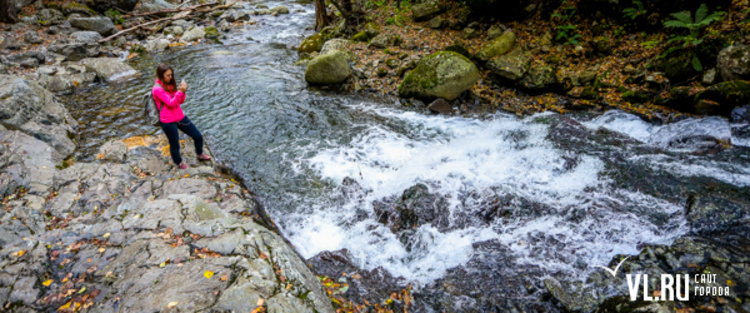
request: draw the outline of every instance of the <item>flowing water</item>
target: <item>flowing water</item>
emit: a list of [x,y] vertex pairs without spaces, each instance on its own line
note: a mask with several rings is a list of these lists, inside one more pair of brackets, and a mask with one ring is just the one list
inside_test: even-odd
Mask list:
[[[347,249],[362,269],[382,268],[419,286],[429,286],[454,268],[464,266],[480,253],[478,244],[490,242],[509,260],[507,270],[532,266],[544,274],[571,281],[582,279],[598,265],[606,265],[617,254],[637,254],[644,243],[668,244],[689,231],[683,212],[688,193],[699,191],[706,182],[737,188],[750,186],[749,130],[746,125],[733,125],[721,118],[688,119],[665,126],[651,125],[632,115],[614,111],[601,116],[541,114],[524,118],[501,114],[478,118],[431,116],[401,109],[394,98],[379,99],[320,91],[306,87],[303,67],[293,65],[298,56],[292,47],[299,44],[314,23],[313,5],[301,2],[265,2],[270,7],[281,4],[288,5],[293,14],[260,17],[258,25],[235,28],[222,45],[199,45],[175,49],[130,63],[144,75],[124,83],[93,86],[63,98],[82,124],[80,158],[90,160],[103,140],[157,132],[141,123],[140,95],[153,84],[152,71],[162,61],[175,67],[177,80],[185,78],[190,86],[184,111],[202,131],[217,158],[238,172],[257,194],[285,235],[306,259],[326,250]],[[375,203],[398,201],[404,191],[421,182],[447,203],[447,225],[418,224],[406,236],[377,221]],[[354,194],[342,192],[342,182],[349,176],[359,187]],[[713,154],[706,151],[731,141],[733,149]],[[490,203],[503,203],[500,210]]]

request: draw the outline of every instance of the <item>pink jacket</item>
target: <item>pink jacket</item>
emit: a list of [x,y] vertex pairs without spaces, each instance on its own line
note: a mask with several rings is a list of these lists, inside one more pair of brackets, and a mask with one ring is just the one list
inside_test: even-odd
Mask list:
[[173,93],[171,93],[164,89],[159,79],[156,79],[155,84],[152,91],[156,105],[161,109],[160,114],[160,121],[163,123],[175,123],[181,121],[185,116],[180,105],[184,102],[186,97],[184,93],[179,90]]

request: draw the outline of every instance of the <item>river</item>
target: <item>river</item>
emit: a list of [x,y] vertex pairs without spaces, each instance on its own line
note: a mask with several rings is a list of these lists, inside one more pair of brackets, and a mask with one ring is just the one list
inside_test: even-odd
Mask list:
[[[317,90],[306,86],[303,67],[293,65],[298,55],[291,47],[298,45],[314,24],[314,7],[307,2],[265,2],[269,7],[284,4],[293,14],[257,17],[258,25],[235,27],[221,45],[200,45],[174,48],[163,53],[133,60],[130,64],[143,75],[125,83],[95,85],[62,98],[81,124],[78,159],[90,160],[104,140],[156,133],[157,129],[143,125],[139,97],[152,86],[154,65],[163,62],[173,65],[178,80],[184,78],[190,86],[184,110],[203,133],[216,158],[236,171],[257,195],[285,235],[306,259],[324,251],[346,248],[361,269],[381,268],[404,278],[425,293],[457,268],[481,268],[476,261],[482,254],[495,259],[506,273],[535,272],[520,282],[489,282],[523,289],[524,282],[540,286],[542,277],[553,276],[566,282],[582,281],[599,265],[606,265],[617,254],[637,254],[644,244],[668,244],[690,232],[683,213],[689,193],[700,192],[705,184],[745,190],[750,186],[750,133],[746,125],[735,125],[720,117],[690,118],[668,125],[652,125],[630,114],[614,111],[602,115],[545,113],[523,118],[499,113],[478,118],[433,116],[401,108],[396,98],[382,98]],[[405,191],[422,183],[436,199],[438,219],[395,231],[376,216],[377,206],[393,206]],[[342,193],[342,183],[347,176],[360,187],[353,193]],[[465,295],[472,296],[471,289],[488,282],[468,281]],[[540,292],[528,292],[522,296],[532,303]],[[730,143],[733,148],[722,151]]]

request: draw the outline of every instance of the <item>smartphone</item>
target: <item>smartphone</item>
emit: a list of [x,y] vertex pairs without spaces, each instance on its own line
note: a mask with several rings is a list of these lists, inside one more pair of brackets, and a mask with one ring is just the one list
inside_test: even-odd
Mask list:
[[181,85],[182,84],[186,83],[184,77],[181,81]]

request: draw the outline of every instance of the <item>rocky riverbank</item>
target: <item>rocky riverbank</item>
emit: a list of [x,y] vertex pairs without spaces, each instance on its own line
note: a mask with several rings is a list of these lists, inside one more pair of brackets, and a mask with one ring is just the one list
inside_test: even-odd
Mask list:
[[319,281],[296,252],[279,234],[259,203],[225,168],[213,162],[199,164],[192,149],[183,149],[184,157],[192,167],[181,171],[169,164],[165,138],[139,137],[105,143],[93,163],[77,163],[67,158],[75,149],[77,123],[51,93],[35,82],[8,75],[0,75],[0,108],[3,112],[0,129],[0,183],[3,200],[0,221],[0,301],[4,311],[17,312],[53,311],[74,312],[85,310],[96,312],[190,311],[241,312],[333,312],[330,301]]
[[[352,64],[351,78],[329,80],[307,79],[311,85],[341,84],[345,90],[366,91],[401,96],[403,105],[418,105],[444,99],[432,105],[433,111],[447,114],[501,110],[522,115],[545,111],[564,112],[586,110],[601,112],[615,108],[653,120],[668,122],[682,115],[729,115],[733,109],[747,104],[746,60],[748,39],[745,35],[746,4],[713,4],[709,10],[721,10],[721,17],[694,29],[704,28],[699,41],[681,46],[673,43],[684,35],[678,29],[661,28],[662,22],[671,18],[666,10],[689,10],[693,14],[699,3],[659,3],[638,12],[650,19],[622,17],[629,3],[618,3],[615,8],[598,1],[570,1],[540,4],[534,1],[520,1],[521,4],[505,5],[495,1],[425,1],[407,2],[397,9],[394,2],[372,1],[354,2],[354,11],[361,10],[367,19],[356,27],[335,19],[341,13],[333,6],[328,7],[329,15],[336,22],[304,40],[298,47],[301,64],[333,50],[348,51],[339,58]],[[432,88],[451,89],[451,93],[437,93],[433,90],[415,90],[414,81]],[[462,74],[451,71],[457,63],[475,68]],[[437,55],[452,55],[446,62],[434,62]],[[747,120],[742,114],[736,114],[737,120]],[[307,72],[319,71],[319,66],[311,68]]]

